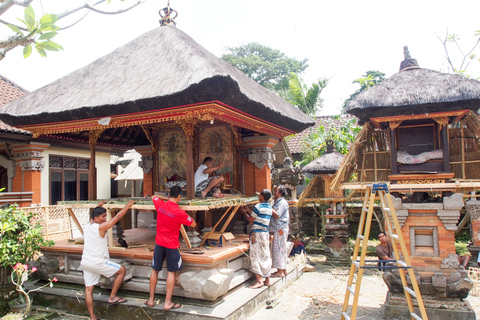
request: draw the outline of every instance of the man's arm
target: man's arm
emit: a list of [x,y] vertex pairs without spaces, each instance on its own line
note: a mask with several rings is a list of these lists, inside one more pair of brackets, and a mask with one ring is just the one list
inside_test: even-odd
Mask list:
[[208,174],[213,172],[224,167],[225,164],[224,163],[220,163],[219,165],[212,167],[204,169],[203,172],[204,174]]
[[276,210],[274,209],[272,209],[272,216],[277,219],[279,219],[279,216]]
[[134,200],[129,200],[127,204],[111,219],[103,223],[99,226],[99,231],[101,236],[103,237],[106,231],[112,227],[126,214],[129,209],[135,202]]

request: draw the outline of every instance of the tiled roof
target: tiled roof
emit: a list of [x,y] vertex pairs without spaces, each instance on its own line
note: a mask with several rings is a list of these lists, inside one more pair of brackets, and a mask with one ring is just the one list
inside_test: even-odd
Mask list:
[[[25,95],[28,91],[11,81],[4,77],[0,75],[0,107],[1,107],[10,102]],[[0,131],[17,133],[32,134],[25,130],[18,129],[10,126],[1,121],[0,122]]]
[[324,125],[325,127],[325,131],[328,131],[331,124],[336,127],[341,127],[345,123],[353,118],[357,118],[354,116],[346,114],[339,115],[339,119],[334,119],[334,116],[320,116],[315,118],[315,125],[306,129],[298,134],[291,136],[287,140],[287,144],[291,154],[298,154],[302,152],[302,141],[305,136],[310,132],[316,130],[319,126]]

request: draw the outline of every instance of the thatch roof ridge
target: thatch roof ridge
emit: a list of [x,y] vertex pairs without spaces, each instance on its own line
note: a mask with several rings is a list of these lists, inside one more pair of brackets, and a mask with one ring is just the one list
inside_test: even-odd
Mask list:
[[179,29],[171,27],[158,27],[88,65],[73,72],[9,104],[0,118],[15,125],[28,123],[33,124],[100,117],[165,108],[218,100],[237,109],[291,130],[298,132],[313,124],[313,120],[294,106],[279,97],[208,51]]
[[369,118],[394,115],[427,113],[466,109],[478,110],[480,101],[480,81],[455,74],[443,73],[427,69],[418,68],[398,72],[380,83],[364,91],[351,100],[344,110],[349,113],[357,116],[363,121],[367,121]]

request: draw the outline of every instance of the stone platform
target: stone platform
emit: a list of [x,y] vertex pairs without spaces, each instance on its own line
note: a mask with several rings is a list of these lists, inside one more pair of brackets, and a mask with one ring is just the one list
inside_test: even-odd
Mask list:
[[[215,301],[211,301],[174,297],[173,301],[183,304],[183,308],[167,311],[163,310],[164,295],[156,295],[156,299],[161,299],[161,303],[152,308],[145,307],[144,303],[148,297],[148,293],[119,290],[118,296],[127,298],[128,302],[116,305],[108,305],[109,290],[95,288],[94,295],[95,313],[103,319],[127,320],[134,319],[142,320],[161,319],[183,319],[187,320],[197,319],[201,320],[226,319],[230,320],[243,319],[252,315],[261,308],[265,308],[265,302],[272,298],[302,275],[302,270],[295,266],[287,265],[288,276],[284,278],[271,278],[272,286],[255,289],[247,288],[254,283],[254,279],[249,280]],[[46,308],[60,310],[72,314],[83,316],[88,316],[84,298],[84,287],[80,285],[56,283],[53,288],[47,287],[40,292],[31,293],[34,297],[34,305],[42,309]],[[28,289],[34,288],[35,284],[30,283]]]
[[[428,297],[423,297],[426,311],[429,319],[456,320],[476,320],[476,316],[474,311],[468,302],[460,299],[454,301],[451,299],[447,301],[435,300],[429,300]],[[385,319],[411,319],[408,308],[406,299],[404,295],[396,294],[391,294],[388,290],[386,298],[384,315]],[[416,314],[420,317],[420,312],[417,306],[416,300],[412,299],[415,309]]]

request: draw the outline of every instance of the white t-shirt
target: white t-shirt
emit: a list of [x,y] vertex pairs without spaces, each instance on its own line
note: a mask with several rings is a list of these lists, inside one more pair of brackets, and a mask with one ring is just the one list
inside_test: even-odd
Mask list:
[[196,189],[199,183],[207,179],[208,179],[209,175],[208,173],[206,174],[202,172],[209,167],[203,164],[199,166],[195,174],[195,189]]

